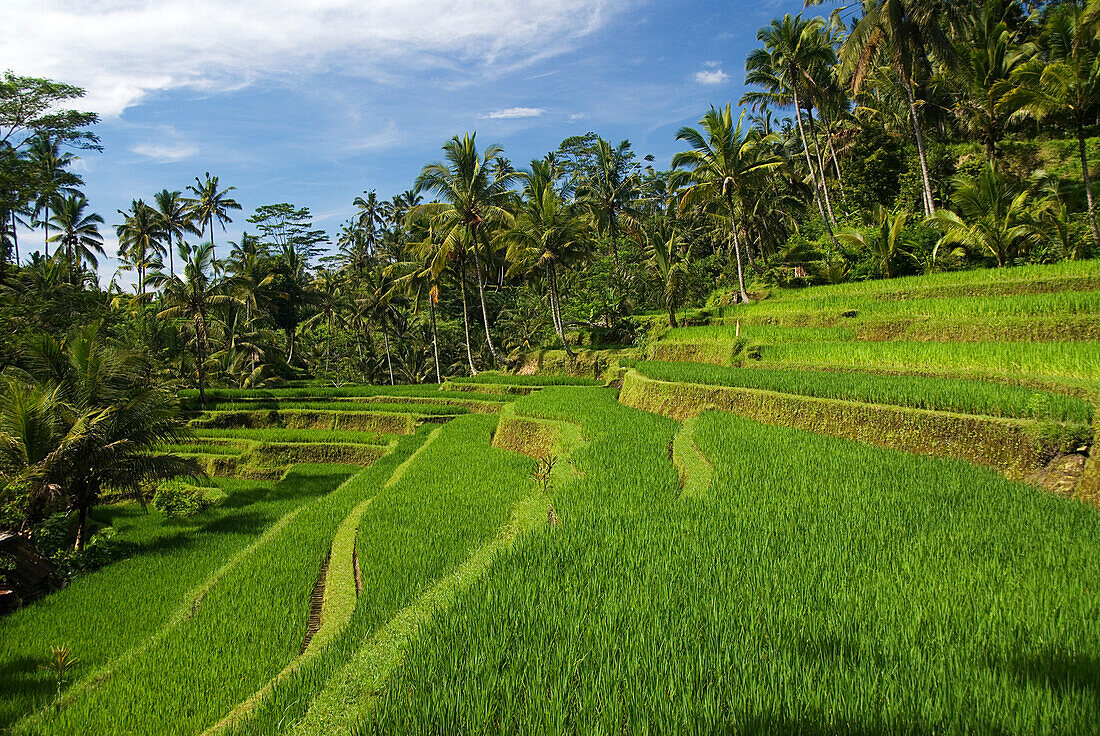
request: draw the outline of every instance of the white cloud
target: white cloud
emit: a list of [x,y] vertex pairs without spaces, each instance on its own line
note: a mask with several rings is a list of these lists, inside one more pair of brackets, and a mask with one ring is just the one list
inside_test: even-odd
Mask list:
[[415,71],[441,71],[459,78],[508,69],[571,50],[578,39],[602,27],[613,13],[640,0],[278,0],[200,0],[171,4],[156,0],[104,0],[76,3],[71,0],[6,0],[4,44],[0,45],[0,69],[10,68],[18,74],[44,76],[85,86],[89,93],[83,106],[114,117],[152,92],[184,88],[211,93],[241,88],[265,76],[286,80],[324,67],[400,85]]
[[514,119],[538,117],[545,113],[545,108],[525,107],[511,107],[490,112],[483,116],[488,119]]
[[719,68],[715,68],[710,70],[703,70],[695,73],[694,78],[696,82],[709,85],[721,84],[729,80],[729,75]]
[[364,136],[348,141],[347,148],[352,151],[385,149],[401,142],[403,138],[395,123],[391,121],[384,127]]
[[153,159],[159,163],[171,163],[183,160],[191,157],[198,153],[198,147],[187,144],[175,144],[141,143],[130,148],[133,153]]
[[587,119],[590,117],[588,113],[573,113],[568,115],[568,122],[576,122]]

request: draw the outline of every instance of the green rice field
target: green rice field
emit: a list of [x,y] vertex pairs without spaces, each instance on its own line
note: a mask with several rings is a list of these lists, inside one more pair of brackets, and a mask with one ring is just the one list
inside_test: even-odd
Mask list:
[[[91,516],[114,556],[70,585],[0,619],[0,733],[40,736],[88,734],[231,736],[397,734],[948,734],[1095,734],[1100,720],[1100,463],[1092,449],[1100,390],[1100,342],[1088,340],[923,340],[861,332],[860,320],[917,319],[934,329],[961,319],[1076,324],[1099,315],[1100,268],[1079,264],[949,274],[773,293],[755,304],[722,308],[722,322],[657,331],[626,358],[626,352],[556,355],[547,365],[585,375],[604,360],[606,381],[555,373],[520,376],[497,370],[437,385],[332,387],[315,381],[262,390],[210,389],[205,404],[183,391],[188,433],[158,448],[196,458],[212,477],[178,478],[157,491],[203,500],[172,515],[156,502],[106,501]],[[862,430],[843,439],[797,414],[847,401]],[[901,430],[880,444],[886,414],[934,418],[928,444]],[[722,395],[780,398],[788,409],[751,420],[749,403],[715,403],[722,386],[750,390]],[[58,644],[79,659],[57,698],[56,682],[40,666]],[[632,403],[634,370],[663,392],[652,404]]]
[[635,368],[645,376],[664,381],[710,384],[773,391],[818,397],[1001,417],[1036,418],[1083,424],[1092,423],[1094,408],[1092,402],[1062,394],[999,383],[918,376],[902,376],[847,372],[825,372],[805,370],[750,368],[732,368],[696,363],[642,361],[635,364]]

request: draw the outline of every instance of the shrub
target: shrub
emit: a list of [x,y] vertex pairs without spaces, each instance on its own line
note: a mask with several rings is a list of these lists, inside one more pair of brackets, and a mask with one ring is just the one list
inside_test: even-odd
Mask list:
[[190,516],[205,510],[212,504],[211,500],[201,488],[174,481],[160,483],[154,495],[152,504],[155,509],[169,518]]

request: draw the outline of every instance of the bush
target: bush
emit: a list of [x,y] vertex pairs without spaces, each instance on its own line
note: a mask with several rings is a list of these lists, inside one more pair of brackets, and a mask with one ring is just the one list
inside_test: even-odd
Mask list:
[[211,501],[200,488],[171,481],[160,484],[155,493],[152,503],[154,508],[169,518],[190,516],[205,510],[211,505]]

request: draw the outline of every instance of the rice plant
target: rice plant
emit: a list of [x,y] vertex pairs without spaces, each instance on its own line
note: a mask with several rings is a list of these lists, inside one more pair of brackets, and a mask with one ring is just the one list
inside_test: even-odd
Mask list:
[[292,473],[279,483],[217,479],[217,484],[229,494],[225,502],[202,513],[166,522],[160,514],[147,514],[135,504],[99,508],[93,514],[93,519],[116,529],[114,543],[130,555],[94,573],[80,577],[64,589],[0,620],[0,729],[9,728],[18,719],[48,703],[53,689],[48,678],[34,668],[58,641],[65,641],[82,664],[70,680],[74,684],[146,639],[166,622],[188,593],[224,562],[279,518],[333,488],[348,476],[341,468],[328,468],[311,473]]
[[1093,405],[1088,401],[1058,393],[1032,390],[1022,386],[970,380],[846,372],[827,372],[807,370],[753,368],[732,368],[694,363],[649,361],[636,363],[635,368],[645,376],[663,381],[712,384],[845,400],[1002,417],[1033,418],[1083,424],[1092,423]]
[[805,367],[856,370],[867,369],[881,369],[911,373],[924,373],[945,375],[960,374],[1015,379],[1035,379],[1094,389],[1100,387],[1100,342],[1024,343],[951,343],[894,341],[886,343],[834,342],[783,344],[763,347],[760,353],[762,367]]
[[577,455],[581,478],[554,502],[562,524],[510,553],[470,590],[460,608],[445,612],[420,632],[360,733],[946,733],[1092,733],[1100,713],[1094,683],[1100,645],[1097,638],[1100,518],[1092,511],[963,462],[918,457],[715,413],[701,416],[694,439],[714,468],[714,486],[701,498],[677,498],[677,476],[665,451],[676,424],[615,406],[613,393],[595,389],[550,389],[519,402],[521,411],[580,418],[591,445]]

